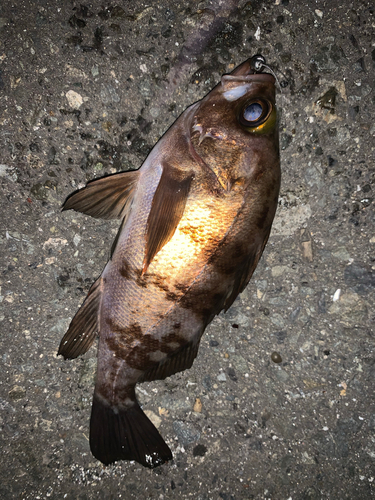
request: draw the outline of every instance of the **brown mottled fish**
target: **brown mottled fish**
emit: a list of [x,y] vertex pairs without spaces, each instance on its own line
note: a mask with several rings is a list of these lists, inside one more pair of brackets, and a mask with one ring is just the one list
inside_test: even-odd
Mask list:
[[277,114],[275,103],[275,80],[273,75],[262,73],[264,58],[255,56],[239,66],[229,75],[223,75],[220,83],[202,100],[188,107],[156,145],[139,170],[119,173],[90,182],[86,187],[72,194],[65,202],[63,210],[72,209],[99,218],[120,218],[122,222],[112,250],[111,258],[72,321],[60,344],[59,353],[66,358],[74,358],[88,351],[99,331],[98,364],[90,427],[90,444],[93,455],[106,465],[119,460],[135,460],[147,467],[154,467],[172,459],[172,453],[157,430],[138,405],[135,394],[135,383],[160,379],[190,368],[197,354],[200,340],[206,327],[221,310],[227,310],[249,281],[267,242],[277,205],[280,177]]

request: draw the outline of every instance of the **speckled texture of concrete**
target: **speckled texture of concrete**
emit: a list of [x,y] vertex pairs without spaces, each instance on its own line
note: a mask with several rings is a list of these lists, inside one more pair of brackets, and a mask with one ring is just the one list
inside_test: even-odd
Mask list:
[[[75,2],[11,0],[0,5],[0,257],[1,261],[0,294],[0,440],[1,444],[0,497],[23,499],[233,499],[301,500],[375,498],[374,330],[375,246],[374,222],[375,158],[375,9],[372,1],[257,1],[147,2]],[[206,331],[193,369],[162,381],[139,386],[139,398],[174,453],[174,462],[151,471],[126,461],[104,468],[90,453],[87,437],[96,362],[95,348],[71,363],[56,357],[59,342],[77,308],[105,264],[118,225],[59,210],[66,196],[89,180],[116,171],[139,167],[153,144],[188,105],[204,96],[225,73],[254,53],[262,53],[287,84],[278,95],[283,179],[279,207],[271,238],[252,281],[227,314],[218,316]]]

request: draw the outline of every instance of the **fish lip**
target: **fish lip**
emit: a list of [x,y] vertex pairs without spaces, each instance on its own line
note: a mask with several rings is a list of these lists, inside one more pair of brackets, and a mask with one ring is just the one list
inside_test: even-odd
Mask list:
[[249,83],[256,82],[271,83],[275,84],[276,80],[274,76],[268,73],[252,73],[254,74],[242,75],[236,75],[228,74],[222,76],[221,81],[222,85],[225,85],[226,82],[230,83],[239,82]]

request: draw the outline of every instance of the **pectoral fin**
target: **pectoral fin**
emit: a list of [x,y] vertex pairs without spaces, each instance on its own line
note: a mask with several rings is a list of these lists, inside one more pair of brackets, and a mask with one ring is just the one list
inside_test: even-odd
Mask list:
[[83,304],[74,317],[69,326],[68,330],[61,341],[57,355],[61,355],[66,359],[73,359],[87,352],[95,340],[98,327],[98,318],[101,296],[101,291],[102,279],[100,276],[92,286]]
[[183,173],[177,169],[168,164],[164,164],[162,174],[152,202],[151,210],[148,219],[147,226],[145,255],[143,265],[143,273],[145,272],[155,256],[172,237],[183,214],[193,177],[192,173]]
[[119,218],[124,218],[130,208],[133,197],[135,187],[139,177],[139,171],[129,171],[109,176],[89,182],[86,187],[74,193],[67,198],[63,206],[63,210],[73,209],[96,218],[110,219]]

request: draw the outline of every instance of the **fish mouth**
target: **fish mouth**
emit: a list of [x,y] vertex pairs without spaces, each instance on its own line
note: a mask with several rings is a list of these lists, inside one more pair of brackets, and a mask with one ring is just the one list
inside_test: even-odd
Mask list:
[[[276,79],[271,68],[267,65],[265,59],[262,55],[258,54],[243,62],[242,64],[237,67],[229,74],[223,75],[221,81],[224,86],[226,82],[247,82],[249,83],[254,81],[267,83],[275,83]],[[270,73],[263,73],[264,68],[270,71]]]
[[238,82],[249,83],[256,81],[256,82],[273,83],[276,81],[274,76],[268,73],[251,73],[246,75],[236,75],[230,74],[222,76],[221,80],[222,86],[226,83]]
[[276,81],[273,75],[266,73],[255,73],[257,74],[239,75],[223,75],[221,81],[221,91],[224,98],[228,101],[235,101],[245,95],[254,83],[258,83],[269,84],[274,85]]

